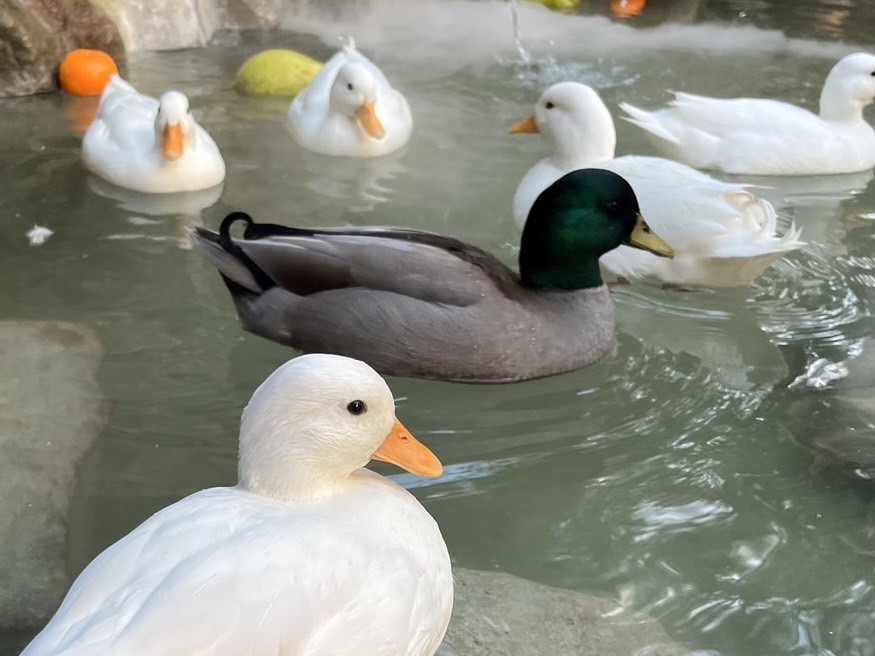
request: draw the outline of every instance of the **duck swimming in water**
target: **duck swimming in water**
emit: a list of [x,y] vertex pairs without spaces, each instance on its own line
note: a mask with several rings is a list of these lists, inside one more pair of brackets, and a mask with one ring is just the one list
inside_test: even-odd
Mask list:
[[[228,287],[244,327],[251,332],[307,352],[332,352],[362,359],[384,374],[472,382],[510,382],[551,375],[591,365],[605,356],[614,345],[614,306],[599,270],[599,256],[623,243],[668,256],[672,250],[648,228],[640,215],[635,194],[623,178],[606,170],[588,169],[568,173],[545,190],[534,203],[521,238],[518,274],[480,248],[450,237],[405,229],[380,227],[364,228],[307,229],[257,223],[239,211],[226,217],[218,234],[200,227],[191,235],[196,248],[218,268]],[[246,225],[242,238],[231,238],[231,226],[238,220]]]

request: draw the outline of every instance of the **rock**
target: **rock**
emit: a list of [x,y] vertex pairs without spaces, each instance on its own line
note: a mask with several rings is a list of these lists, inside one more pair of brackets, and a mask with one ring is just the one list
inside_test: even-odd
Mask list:
[[206,45],[218,29],[271,28],[278,24],[282,0],[91,0],[113,19],[121,34],[127,50],[162,50],[199,47]]
[[220,12],[213,0],[91,0],[114,21],[128,50],[162,50],[197,47],[206,45],[220,25]]
[[106,406],[95,377],[103,352],[99,339],[91,329],[67,323],[48,321],[16,322],[0,321],[0,448],[5,456],[0,461],[0,579],[0,628],[41,627],[56,610],[70,583],[65,567],[67,556],[67,517],[74,484],[76,463],[105,425]]
[[57,90],[56,70],[65,54],[75,48],[88,48],[104,51],[118,61],[124,58],[124,46],[119,32],[109,18],[86,0],[4,0],[0,5],[0,97],[32,94]]
[[670,639],[656,621],[644,615],[627,611],[613,601],[531,582],[505,573],[479,571],[454,568],[456,587],[453,614],[447,634],[438,656],[603,656],[679,656],[687,651]]
[[220,6],[223,13],[223,28],[238,29],[273,28],[278,27],[282,0],[219,0]]

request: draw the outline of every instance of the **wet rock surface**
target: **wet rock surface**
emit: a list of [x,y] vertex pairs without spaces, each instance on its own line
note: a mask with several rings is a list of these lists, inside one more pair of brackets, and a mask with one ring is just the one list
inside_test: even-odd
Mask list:
[[110,18],[87,0],[4,0],[0,5],[0,97],[27,95],[58,90],[57,69],[66,52],[78,48],[102,49],[118,61],[123,59],[125,50],[121,35]]
[[456,586],[453,617],[438,656],[605,656],[679,656],[687,651],[671,640],[656,621],[644,615],[627,611],[611,600],[539,584],[509,574],[454,568]]
[[49,321],[0,322],[0,445],[3,455],[0,461],[0,614],[0,628],[41,627],[56,610],[70,583],[66,570],[67,548],[67,521],[77,462],[103,428],[107,414],[107,407],[96,380],[96,373],[103,356],[103,348],[96,334],[89,328],[68,323]]

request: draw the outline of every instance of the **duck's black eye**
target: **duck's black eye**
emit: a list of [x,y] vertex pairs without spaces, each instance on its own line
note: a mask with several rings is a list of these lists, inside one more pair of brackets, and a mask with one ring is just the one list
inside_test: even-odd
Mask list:
[[360,400],[354,400],[347,405],[347,409],[351,414],[356,415],[360,415],[366,412],[367,408],[366,404]]
[[869,74],[874,77],[875,77],[875,71],[873,71]]
[[551,109],[555,106],[553,102],[548,101],[545,105],[546,109]]
[[611,200],[606,203],[605,207],[610,211],[616,211],[619,207],[619,202],[616,200]]
[[349,90],[353,90],[353,84],[351,83],[347,83],[347,89]]

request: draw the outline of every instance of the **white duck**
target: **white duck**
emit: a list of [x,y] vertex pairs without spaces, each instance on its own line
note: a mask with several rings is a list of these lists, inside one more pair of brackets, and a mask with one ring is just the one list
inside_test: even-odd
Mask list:
[[363,362],[339,356],[318,354],[301,356],[280,367],[255,392],[241,418],[238,486],[202,490],[160,511],[97,557],[78,577],[55,616],[21,656],[105,656],[126,654],[240,656],[299,656],[304,654],[342,656],[430,656],[437,651],[450,619],[453,585],[449,556],[437,524],[412,495],[393,482],[362,467],[372,458],[391,462],[423,476],[440,475],[441,463],[395,419],[393,397],[384,380]]
[[350,39],[321,69],[310,84],[293,99],[288,114],[289,126],[294,137],[301,146],[318,153],[337,156],[370,157],[383,155],[396,151],[408,142],[412,129],[412,117],[409,106],[404,96],[393,88],[381,70],[355,48],[354,42]]
[[875,99],[875,56],[867,53],[855,53],[842,58],[828,74],[821,93],[819,115],[787,103],[773,100],[744,98],[719,99],[678,92],[669,108],[649,112],[625,103],[619,105],[629,116],[628,120],[646,130],[654,146],[666,155],[695,167],[749,175],[806,175],[850,173],[871,169],[875,163],[875,132],[863,118],[863,109]]
[[674,259],[656,257],[638,249],[622,246],[603,255],[599,262],[611,272],[628,280],[652,276],[670,284],[718,287],[740,286],[748,284],[778,258],[802,245],[798,240],[799,232],[793,227],[782,237],[775,236],[777,214],[771,204],[751,193],[745,185],[722,182],[677,162],[655,157],[629,156],[614,158],[616,135],[610,112],[593,88],[574,82],[554,84],[543,93],[536,106],[534,115],[510,128],[513,133],[540,132],[551,148],[552,154],[536,163],[521,180],[514,195],[513,210],[517,223],[523,225],[530,209],[538,195],[558,178],[575,169],[594,167],[608,169],[624,177],[634,189],[649,226],[675,250]]
[[120,187],[144,193],[166,193],[196,191],[216,186],[225,179],[225,163],[213,139],[193,118],[187,97],[178,91],[167,91],[159,100],[139,93],[134,87],[116,75],[102,93],[97,117],[83,137],[82,156],[86,168],[96,175]]

